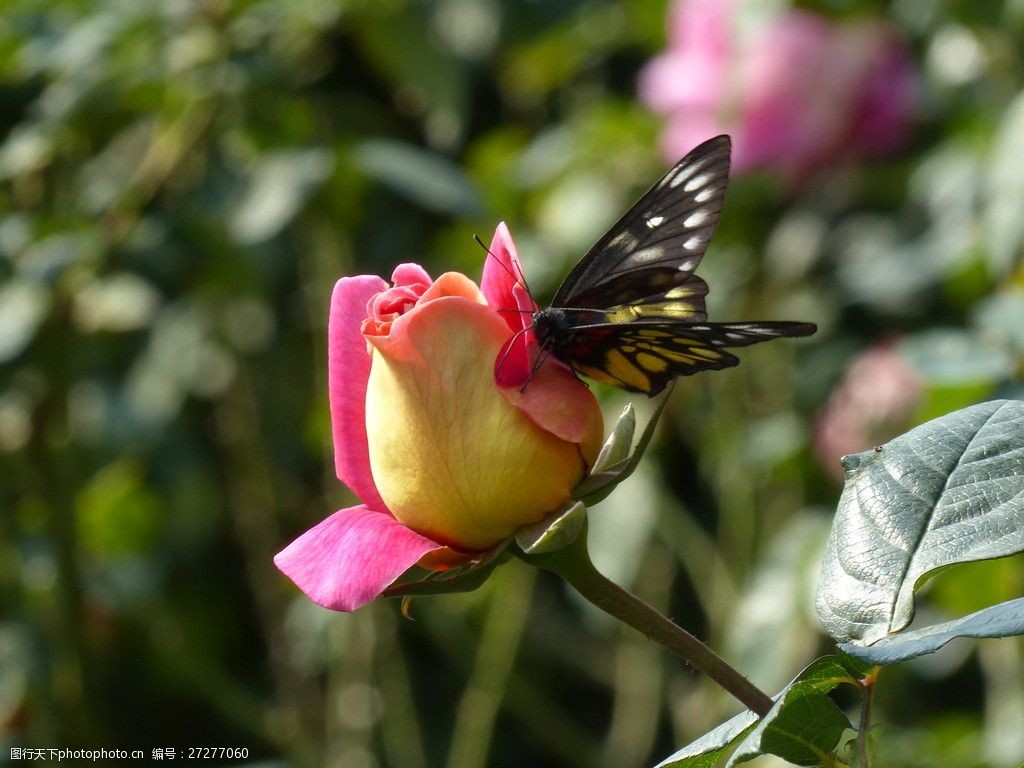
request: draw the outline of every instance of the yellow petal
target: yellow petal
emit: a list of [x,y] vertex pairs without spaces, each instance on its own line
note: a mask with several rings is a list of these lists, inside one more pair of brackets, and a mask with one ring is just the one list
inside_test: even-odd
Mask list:
[[[440,542],[467,549],[484,549],[509,536],[518,526],[536,521],[565,502],[585,470],[579,447],[538,426],[498,390],[493,379],[493,362],[508,334],[508,326],[495,312],[462,290],[465,286],[457,281],[459,290],[420,305],[394,322],[388,336],[368,338],[374,350],[366,401],[366,420],[371,469],[379,494],[397,520]],[[576,386],[566,387],[567,407],[579,394]]]

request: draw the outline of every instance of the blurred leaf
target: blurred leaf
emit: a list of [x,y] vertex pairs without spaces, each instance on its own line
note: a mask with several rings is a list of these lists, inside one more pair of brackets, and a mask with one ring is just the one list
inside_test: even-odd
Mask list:
[[261,242],[275,235],[290,222],[308,198],[322,182],[330,176],[333,168],[333,156],[325,149],[279,150],[260,157],[250,170],[246,190],[230,214],[229,225],[233,236],[242,244],[250,245]]
[[389,80],[399,111],[423,118],[427,132],[439,145],[452,146],[464,131],[464,114],[468,100],[468,77],[459,60],[437,43],[445,38],[428,34],[431,27],[429,15],[431,8],[422,3],[400,1],[377,4],[373,12],[356,15],[352,18],[358,29],[356,40],[368,59]]
[[149,325],[160,304],[160,296],[150,284],[134,273],[123,272],[106,276],[88,284],[75,294],[72,310],[72,316],[78,328],[86,332],[108,331],[117,332],[136,330]]
[[987,298],[978,304],[973,313],[974,322],[984,334],[994,337],[999,341],[1015,348],[1019,353],[1024,351],[1024,289],[1003,291]]
[[839,645],[842,650],[865,662],[880,665],[888,665],[935,652],[952,640],[959,638],[997,638],[1024,634],[1024,598],[1019,598],[986,608],[962,618],[882,638],[870,646],[866,647],[852,643],[843,643]]
[[[823,544],[828,533],[828,519],[824,514],[797,514],[774,534],[766,550],[748,579],[748,586],[735,606],[726,630],[726,657],[761,688],[773,689],[785,682],[790,670],[814,656],[816,643],[809,629],[813,608],[813,594]],[[764,642],[767,637],[773,638],[771,643]]]
[[993,401],[961,410],[918,427],[875,450],[845,457],[846,482],[824,555],[816,605],[819,616],[833,638],[867,645],[904,628],[914,615],[914,590],[935,570],[962,562],[1005,556],[1024,550],[1024,403],[1017,401]]
[[58,280],[68,268],[96,260],[103,252],[104,246],[102,234],[98,229],[83,227],[77,230],[57,232],[38,239],[29,245],[17,258],[17,267],[20,275],[38,282],[50,284]]
[[13,279],[0,287],[0,364],[19,355],[32,340],[47,311],[49,304],[49,296],[46,290],[32,281]]
[[987,179],[987,203],[984,222],[987,228],[987,243],[993,271],[999,274],[1005,273],[1024,255],[1024,219],[1020,211],[1020,202],[1024,197],[1024,92],[1007,107],[998,130]]
[[353,151],[357,163],[364,172],[408,199],[430,210],[455,216],[473,217],[481,212],[479,195],[460,168],[440,155],[401,142],[388,140],[367,140],[357,145]]
[[962,385],[999,382],[1009,376],[1016,366],[1016,361],[1008,349],[989,340],[960,330],[938,328],[919,332],[900,341],[898,351],[922,378],[932,385]]
[[918,313],[924,308],[923,298],[928,290],[939,284],[947,274],[956,270],[968,255],[972,242],[966,238],[941,240],[937,231],[929,230],[918,239],[901,242],[895,226],[887,217],[850,217],[836,233],[840,240],[836,274],[852,300],[899,315]]
[[161,525],[163,502],[146,485],[144,476],[138,465],[126,459],[114,463],[100,471],[78,495],[76,502],[79,534],[83,543],[92,553],[107,557],[113,557],[136,553],[146,549],[156,542]]

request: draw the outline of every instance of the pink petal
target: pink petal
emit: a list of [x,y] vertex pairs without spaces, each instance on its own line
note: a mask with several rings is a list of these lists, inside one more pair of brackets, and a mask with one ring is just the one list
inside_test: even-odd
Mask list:
[[539,352],[534,332],[526,330],[531,322],[531,314],[538,308],[523,286],[517,284],[512,286],[512,293],[514,304],[521,311],[513,315],[522,319],[523,327],[511,335],[506,341],[495,360],[494,375],[498,387],[518,387],[527,381],[532,369],[532,362]]
[[361,329],[362,322],[367,316],[367,304],[372,297],[389,286],[380,278],[375,276],[360,276],[339,279],[332,296],[328,332],[328,387],[337,477],[364,502],[375,509],[386,510],[374,483],[370,467],[365,424],[365,399],[371,359]]
[[432,541],[395,521],[389,514],[373,511],[363,504],[335,513],[297,538],[274,558],[275,565],[287,576],[314,602],[331,610],[352,611],[370,602],[426,554],[441,549],[442,545]]
[[394,271],[392,277],[393,286],[406,286],[418,284],[429,286],[432,282],[431,278],[422,266],[414,263],[404,263],[397,266]]
[[513,333],[506,342],[495,361],[495,379],[499,386],[521,386],[529,375],[532,360],[536,352],[535,338],[531,332],[523,332],[532,322],[531,314],[539,309],[526,287],[523,269],[510,233],[506,224],[502,221],[496,229],[483,270],[481,285],[481,290],[489,305],[498,311]]
[[[523,269],[510,233],[506,224],[502,221],[496,228],[484,265],[481,282],[481,290],[489,305],[496,310],[527,309],[530,313],[538,308],[526,289]],[[530,321],[529,313],[522,313],[501,311],[500,313],[514,332],[529,325]],[[521,292],[520,297],[515,296],[517,286]],[[527,300],[525,306],[520,306],[524,296]]]

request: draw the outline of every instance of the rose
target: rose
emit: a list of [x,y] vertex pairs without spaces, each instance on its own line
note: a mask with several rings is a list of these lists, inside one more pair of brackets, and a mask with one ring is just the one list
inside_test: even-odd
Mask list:
[[638,80],[641,98],[655,112],[669,117],[661,142],[665,157],[672,163],[698,143],[718,133],[730,133],[733,139],[733,172],[741,173],[756,168],[771,169],[796,182],[837,160],[852,156],[891,153],[907,140],[918,100],[919,79],[907,46],[893,27],[879,22],[836,24],[814,13],[794,9],[771,14],[741,0],[676,0],[671,7],[668,51],[649,62]]
[[603,427],[599,407],[587,387],[562,365],[549,359],[531,377],[525,344],[505,356],[502,348],[523,322],[519,308],[533,306],[513,276],[522,273],[510,235],[502,223],[495,234],[480,288],[461,273],[445,273],[434,282],[419,265],[403,264],[394,271],[391,287],[376,276],[343,277],[334,288],[329,323],[329,393],[337,475],[363,503],[341,510],[297,538],[274,558],[276,565],[319,605],[338,610],[352,610],[374,599],[412,565],[439,570],[469,561],[566,502],[598,453]]

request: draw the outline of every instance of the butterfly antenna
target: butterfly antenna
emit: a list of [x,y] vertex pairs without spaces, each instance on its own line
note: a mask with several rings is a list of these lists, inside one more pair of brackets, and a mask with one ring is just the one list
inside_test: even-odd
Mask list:
[[513,348],[518,338],[525,333],[533,329],[532,323],[531,325],[521,329],[514,334],[504,351],[496,367],[496,376],[500,373],[501,369]]
[[551,353],[548,342],[550,340],[546,339],[540,351],[527,379],[519,390],[522,394]]
[[[517,266],[518,276],[506,265],[486,246],[478,235],[474,234],[473,238],[477,244],[505,270],[513,280],[523,288],[532,299],[532,294],[522,270]],[[517,262],[513,261],[514,265]]]

